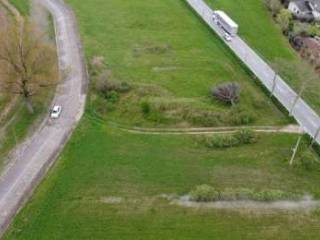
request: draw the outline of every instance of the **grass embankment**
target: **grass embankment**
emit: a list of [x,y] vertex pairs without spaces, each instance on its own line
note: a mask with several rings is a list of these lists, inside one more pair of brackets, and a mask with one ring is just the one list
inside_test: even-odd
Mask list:
[[[244,109],[257,120],[253,124],[270,125],[282,124],[289,122],[262,91],[250,74],[246,71],[223,43],[204,25],[196,17],[183,1],[147,2],[108,1],[104,2],[95,0],[90,2],[69,1],[75,8],[79,21],[87,56],[90,60],[94,56],[104,56],[108,70],[114,80],[154,87],[145,89],[143,98],[135,93],[124,98],[117,108],[121,110],[108,113],[108,118],[128,124],[139,125],[159,125],[158,116],[155,121],[146,121],[141,114],[140,102],[147,101],[154,105],[177,105],[168,111],[170,116],[182,108],[188,108],[189,110],[221,113],[230,110],[230,107],[211,100],[209,93],[210,88],[222,82],[238,82],[241,86],[241,99],[238,107]],[[177,125],[186,123],[175,119],[171,121],[164,121],[165,125]],[[89,108],[97,107],[97,102],[89,103]],[[148,8],[152,6],[152,12]]]
[[[274,189],[301,194],[308,193],[320,199],[320,192],[317,184],[320,179],[320,164],[304,160],[306,152],[313,160],[317,159],[307,146],[306,140],[302,141],[294,166],[289,167],[292,146],[296,143],[298,135],[280,134],[261,134],[257,142],[249,144],[239,144],[223,148],[199,143],[199,139],[193,136],[184,136],[131,134],[113,127],[100,119],[96,119],[92,109],[101,108],[93,97],[88,104],[87,112],[57,164],[26,207],[17,216],[5,239],[113,239],[158,239],[224,239],[228,240],[247,239],[306,239],[317,238],[319,234],[320,214],[319,210],[308,212],[264,212],[247,210],[237,211],[210,209],[190,209],[172,205],[168,200],[158,197],[162,194],[184,195],[200,184],[209,184],[218,190],[245,188],[261,191],[265,189]],[[259,100],[265,101],[266,97],[250,76],[229,51],[199,20],[183,1],[168,0],[162,1],[120,1],[116,0],[102,1],[96,0],[86,1],[68,0],[76,10],[89,60],[93,55],[103,55],[114,79],[128,82],[134,86],[150,84],[158,91],[168,92],[172,98],[196,101],[221,111],[226,111],[228,107],[209,101],[206,96],[209,86],[228,80],[236,80],[244,87],[240,104],[259,114],[259,123],[274,123],[285,117],[270,103],[267,107],[254,107],[254,102]],[[128,108],[137,104],[127,96],[136,92],[136,88],[115,105],[119,109],[105,115],[119,122],[148,124]],[[127,97],[127,109],[121,102]],[[142,88],[146,93],[150,88]]]
[[[282,33],[279,27],[275,23],[270,13],[262,0],[245,0],[247,1],[239,0],[230,1],[228,0],[206,0],[207,3],[216,9],[222,9],[236,21],[239,25],[239,35],[268,62],[274,67],[287,82],[292,87],[298,92],[300,90],[305,78],[292,71],[282,64],[279,67],[279,58],[288,64],[299,65],[302,61],[300,57],[290,45],[286,37]],[[314,110],[320,113],[320,100],[319,96],[320,88],[320,77],[307,84],[308,85],[301,96],[312,106]]]

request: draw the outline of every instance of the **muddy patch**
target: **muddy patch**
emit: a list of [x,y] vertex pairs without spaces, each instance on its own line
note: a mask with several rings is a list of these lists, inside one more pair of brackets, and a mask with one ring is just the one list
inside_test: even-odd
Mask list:
[[178,68],[174,66],[169,67],[171,66],[167,67],[154,67],[151,69],[155,72],[165,72],[176,71]]
[[280,210],[291,211],[312,210],[317,208],[320,206],[320,202],[311,198],[310,196],[305,196],[300,200],[294,201],[286,200],[265,202],[246,200],[223,201],[205,202],[199,202],[191,201],[189,196],[184,196],[177,199],[171,200],[171,203],[179,206],[191,208],[204,209],[208,208],[215,209],[222,209],[241,210],[245,209],[256,210]]
[[100,200],[100,202],[108,204],[119,204],[123,202],[123,198],[119,197],[109,196],[107,197],[102,197]]

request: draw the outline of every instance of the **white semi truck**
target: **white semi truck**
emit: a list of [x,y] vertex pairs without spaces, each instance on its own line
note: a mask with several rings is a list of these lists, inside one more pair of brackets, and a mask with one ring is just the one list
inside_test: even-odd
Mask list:
[[214,15],[213,17],[214,19],[220,27],[224,29],[230,36],[234,36],[237,34],[238,30],[238,24],[235,23],[225,12],[218,10],[216,11],[214,11]]

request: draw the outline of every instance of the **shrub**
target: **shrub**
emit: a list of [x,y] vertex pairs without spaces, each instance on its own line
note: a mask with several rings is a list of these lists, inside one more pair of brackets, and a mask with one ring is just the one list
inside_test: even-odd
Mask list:
[[238,141],[239,143],[244,144],[249,144],[256,143],[257,141],[257,136],[254,131],[247,129],[242,129],[244,130],[237,131],[234,135],[234,136]]
[[149,103],[150,102],[144,101],[142,102],[141,103],[141,108],[142,112],[144,115],[148,115],[151,111],[151,107]]
[[227,83],[219,85],[211,90],[211,92],[212,96],[222,102],[233,105],[239,101],[240,93],[240,85],[237,83]]
[[243,108],[239,107],[233,107],[230,112],[229,115],[229,121],[231,124],[239,126],[240,125],[248,125],[254,122],[255,120],[255,116],[249,111]]
[[284,192],[280,190],[263,190],[265,191],[257,192],[254,196],[254,200],[261,201],[275,201],[292,199],[293,200],[297,198],[297,196],[293,194]]
[[226,148],[235,146],[239,145],[239,143],[238,139],[233,136],[235,135],[215,135],[217,136],[207,137],[205,139],[205,145],[209,148]]
[[224,118],[224,114],[223,113],[215,112],[203,111],[199,112],[190,110],[191,109],[185,109],[183,115],[183,119],[195,125],[200,126],[207,127],[220,125]]
[[301,197],[296,194],[282,191],[280,190],[274,190],[270,189],[261,191],[256,191],[251,189],[245,188],[237,188],[239,189],[228,188],[222,191],[217,191],[212,187],[208,185],[200,185],[194,190],[190,192],[190,198],[192,201],[203,202],[215,201],[219,200],[226,201],[247,200],[260,201],[269,201],[292,200],[296,200]]
[[284,34],[288,34],[288,32],[289,32],[292,19],[292,14],[289,10],[285,9],[281,9],[279,13],[277,15],[276,20],[279,25],[281,29]]
[[90,62],[89,67],[90,74],[91,76],[95,76],[99,74],[105,66],[105,62],[104,57],[100,56],[94,56]]
[[105,97],[107,97],[108,93],[114,91],[120,93],[128,92],[131,88],[129,84],[125,82],[115,81],[116,80],[111,80],[111,72],[107,70],[105,70],[98,74],[98,75],[95,79],[95,90],[101,95]]
[[114,91],[107,92],[105,96],[105,97],[108,101],[112,103],[116,103],[118,102],[120,97],[118,92],[117,92],[113,90]]
[[201,185],[194,188],[196,189],[190,192],[190,199],[193,201],[202,202],[206,202],[219,200],[219,192],[215,190],[216,189],[208,185]]
[[206,136],[204,136],[201,140],[201,141],[206,147],[211,148],[225,148],[238,146],[246,144],[251,144],[256,143],[258,139],[256,135],[253,131],[249,130],[241,130],[231,134],[222,135]]

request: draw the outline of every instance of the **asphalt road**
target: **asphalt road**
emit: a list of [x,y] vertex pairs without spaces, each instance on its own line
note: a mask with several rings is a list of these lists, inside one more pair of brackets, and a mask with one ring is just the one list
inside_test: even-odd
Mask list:
[[62,105],[63,109],[60,119],[52,120],[47,117],[33,134],[27,140],[17,147],[14,153],[12,153],[12,159],[1,175],[0,180],[0,236],[3,234],[18,210],[23,205],[39,182],[56,159],[83,114],[85,103],[87,84],[87,77],[80,40],[77,30],[74,16],[71,10],[60,0],[42,0],[41,3],[52,15],[54,20],[56,32],[59,65],[61,72],[61,76],[66,76],[61,82],[57,88],[56,94],[52,104]]
[[257,77],[266,88],[271,92],[273,92],[273,96],[289,111],[296,120],[304,131],[309,134],[312,138],[316,138],[316,142],[320,144],[320,118],[316,113],[303,99],[299,98],[295,92],[285,82],[281,77],[277,75],[275,71],[252,49],[238,36],[233,37],[232,41],[228,42],[223,37],[225,32],[212,20],[213,10],[202,0],[186,0],[189,4],[198,14],[215,32],[225,43]]

